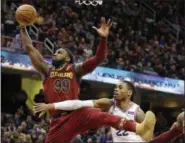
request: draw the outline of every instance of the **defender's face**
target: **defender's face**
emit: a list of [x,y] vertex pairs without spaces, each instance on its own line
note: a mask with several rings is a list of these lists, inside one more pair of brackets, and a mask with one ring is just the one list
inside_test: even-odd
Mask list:
[[130,96],[127,84],[123,82],[119,82],[116,86],[114,90],[114,99],[116,100],[120,100],[118,101],[123,100],[124,100],[130,97]]

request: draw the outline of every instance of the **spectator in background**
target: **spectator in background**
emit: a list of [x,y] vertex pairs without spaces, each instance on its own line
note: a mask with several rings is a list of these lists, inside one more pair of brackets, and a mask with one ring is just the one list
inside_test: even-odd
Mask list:
[[[112,17],[113,21],[112,30],[109,37],[109,48],[112,52],[112,54],[108,53],[108,57],[103,65],[107,67],[120,69],[144,73],[149,70],[148,74],[153,74],[161,76],[184,79],[183,68],[185,66],[181,65],[185,62],[184,54],[184,47],[183,34],[178,35],[181,39],[177,42],[174,36],[170,31],[168,27],[159,21],[165,18],[171,21],[175,25],[180,26],[185,20],[181,18],[182,9],[179,3],[170,2],[145,2],[157,11],[157,19],[154,25],[153,20],[142,7],[140,9],[138,1],[130,1],[126,0],[125,2],[121,1],[111,1],[104,4],[103,6],[108,15],[115,15]],[[45,23],[39,27],[39,40],[44,41],[45,38],[49,38],[54,45],[56,51],[59,47],[72,48],[75,55],[75,61],[80,62],[91,56],[96,38],[91,33],[91,26],[97,23],[98,18],[102,12],[101,6],[93,7],[79,6],[75,4],[53,0],[52,2],[48,1],[33,1],[32,4],[37,6],[40,14],[45,19]],[[6,31],[6,26],[10,24],[16,24],[14,19],[11,14],[4,12],[6,16],[3,17],[4,31],[7,35]],[[2,45],[7,45],[7,41],[3,40]],[[42,52],[47,50],[39,50]],[[121,52],[125,53],[120,55]],[[111,7],[113,5],[116,7]]]
[[156,118],[157,118],[156,126],[156,130],[159,134],[167,129],[167,123],[168,125],[167,121],[163,115],[162,112],[160,112],[158,113]]
[[20,33],[17,33],[15,37],[11,43],[11,47],[9,48],[15,49],[16,52],[23,51],[22,49],[22,47],[23,49],[22,44],[20,36]]
[[15,114],[14,119],[16,127],[18,127],[18,124],[19,126],[24,119],[24,114],[22,109],[21,108],[19,109],[18,110]]
[[28,128],[28,132],[31,133],[31,130],[33,126],[35,123],[32,118],[32,116],[28,115],[26,119],[27,127]]
[[43,89],[40,89],[39,93],[35,95],[34,100],[34,102],[39,103],[46,102],[44,100],[44,96]]
[[14,33],[12,32],[15,31],[16,27],[15,20],[13,13],[9,12],[11,13],[6,14],[4,28],[4,33],[7,35],[11,35],[12,37]]
[[72,141],[72,143],[84,143],[82,139],[81,140],[81,135],[77,135]]
[[15,110],[19,110],[19,113],[24,114],[31,114],[31,112],[26,104],[27,98],[28,98],[26,92],[23,90],[19,91],[19,92],[15,94],[15,97],[14,95],[12,99],[13,101],[13,105]]

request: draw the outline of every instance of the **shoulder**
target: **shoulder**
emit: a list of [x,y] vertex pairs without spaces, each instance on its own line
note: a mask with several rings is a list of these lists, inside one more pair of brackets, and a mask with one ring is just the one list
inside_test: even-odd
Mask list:
[[116,105],[116,101],[113,99],[109,99],[109,101],[111,104],[111,106],[115,106]]
[[47,78],[48,80],[48,78],[50,74],[53,69],[53,66],[51,64],[44,60],[43,65],[43,66],[47,67],[47,72],[44,74],[42,74],[42,79],[44,82]]
[[137,112],[139,109],[140,111],[140,106],[137,104],[133,102],[131,102],[131,106],[130,107]]
[[70,64],[68,65],[67,66],[66,71],[68,71],[73,72],[73,73],[78,81],[79,83],[81,79],[81,76],[79,76],[78,71],[78,69],[77,69],[79,65],[80,64]]
[[109,99],[110,101],[110,105],[109,112],[113,113],[115,108],[116,108],[116,101],[113,99]]
[[140,123],[144,120],[145,116],[145,114],[143,110],[138,106],[138,107],[135,114],[135,120]]
[[134,106],[141,107],[139,105],[134,102],[131,101],[131,104]]
[[101,101],[103,103],[107,103],[112,104],[113,102],[113,100],[108,98],[100,98],[99,101]]
[[76,75],[76,69],[77,65],[75,64],[68,64],[66,67],[66,71],[71,71],[75,73]]
[[74,66],[73,64],[68,64],[66,67],[66,69],[67,71],[72,70],[73,70]]
[[73,64],[68,64],[67,66],[67,70],[72,70],[76,71],[78,67],[79,67],[83,64],[81,63],[77,63]]
[[140,107],[140,105],[139,105],[134,102],[132,102],[132,107],[135,109],[136,113],[137,114],[141,114],[139,113],[143,114],[144,112]]

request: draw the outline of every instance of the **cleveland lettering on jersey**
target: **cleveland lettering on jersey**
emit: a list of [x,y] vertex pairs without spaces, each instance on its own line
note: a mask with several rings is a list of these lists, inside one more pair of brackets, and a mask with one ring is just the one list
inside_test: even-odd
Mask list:
[[[55,102],[62,101],[70,99],[77,99],[79,94],[79,83],[77,79],[76,78],[75,73],[72,67],[73,67],[71,64],[70,65],[63,67],[65,68],[57,69],[51,69],[50,74],[49,72],[48,78],[45,79],[43,83],[44,89],[45,89],[44,92],[47,96],[47,100],[51,102]],[[62,111],[56,110],[52,110],[51,109],[50,114],[52,114],[52,115],[60,113]],[[51,88],[48,88],[49,87]]]
[[74,75],[73,76],[73,72],[64,72],[52,71],[50,74],[50,78],[60,77],[61,78],[68,78],[72,79]]

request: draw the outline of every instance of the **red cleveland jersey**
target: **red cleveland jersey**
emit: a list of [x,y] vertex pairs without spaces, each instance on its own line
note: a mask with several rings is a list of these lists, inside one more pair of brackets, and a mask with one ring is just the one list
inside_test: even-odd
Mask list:
[[[66,100],[71,100],[78,99],[79,91],[79,81],[76,77],[72,64],[70,64],[65,67],[61,69],[56,69],[52,68],[49,73],[47,78],[44,80],[43,84],[45,97],[48,103],[60,102]],[[54,114],[59,113],[59,111],[56,111],[54,110],[49,113]]]

